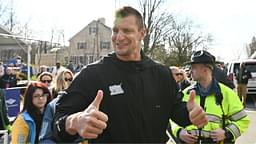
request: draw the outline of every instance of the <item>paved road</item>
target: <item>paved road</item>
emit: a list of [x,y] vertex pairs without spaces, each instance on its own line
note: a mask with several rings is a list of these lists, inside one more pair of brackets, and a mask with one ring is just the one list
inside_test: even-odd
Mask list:
[[[256,103],[252,102],[253,101],[249,101],[247,102],[246,111],[251,121],[249,126],[246,132],[239,137],[236,141],[235,144],[256,144]],[[175,144],[174,142],[168,141],[168,143],[166,144]]]
[[[247,112],[251,120],[251,122],[247,131],[238,138],[235,144],[256,144],[256,111],[254,110],[247,110]],[[248,109],[250,108],[245,108]]]
[[242,135],[242,136],[238,138],[235,144],[256,144],[256,130],[255,132],[256,128],[256,104],[253,100],[251,94],[249,97],[248,95],[247,105],[246,103],[246,108],[248,115],[249,116],[251,121],[249,127],[245,133],[243,134]]

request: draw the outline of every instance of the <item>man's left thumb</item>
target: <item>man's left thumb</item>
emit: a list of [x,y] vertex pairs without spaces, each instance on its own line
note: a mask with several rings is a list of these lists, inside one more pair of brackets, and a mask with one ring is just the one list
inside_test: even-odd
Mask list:
[[189,99],[187,103],[188,112],[189,111],[191,111],[194,107],[196,104],[195,100],[196,94],[195,90],[191,90],[190,92]]

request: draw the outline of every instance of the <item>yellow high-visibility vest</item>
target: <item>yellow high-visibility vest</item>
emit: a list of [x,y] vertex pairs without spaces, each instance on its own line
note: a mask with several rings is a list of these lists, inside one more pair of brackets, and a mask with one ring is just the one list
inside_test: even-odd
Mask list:
[[[208,124],[203,127],[200,133],[200,137],[201,136],[205,138],[210,138],[210,133],[211,131],[219,128],[223,128],[223,111],[224,113],[225,129],[232,133],[233,137],[234,137],[233,142],[247,129],[250,122],[249,118],[243,107],[243,105],[240,100],[236,93],[231,89],[224,85],[220,83],[218,83],[223,97],[222,102],[222,107],[221,109],[221,105],[216,103],[216,96],[213,94],[206,97],[204,106],[207,114],[208,120]],[[199,136],[199,129],[195,126],[194,125],[190,125],[184,128],[185,129],[191,134],[194,135]],[[175,137],[177,137],[177,133],[182,127],[178,126],[178,125],[171,121],[172,130]],[[183,91],[184,97],[183,96],[183,101],[188,101],[189,97],[188,90],[189,90],[194,86],[190,86]],[[196,102],[199,106],[200,104],[200,97],[198,94],[196,97]]]

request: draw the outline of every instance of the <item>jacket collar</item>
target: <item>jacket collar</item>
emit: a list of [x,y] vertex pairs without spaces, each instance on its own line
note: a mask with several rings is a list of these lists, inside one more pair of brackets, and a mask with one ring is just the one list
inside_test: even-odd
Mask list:
[[207,90],[209,91],[203,92],[201,87],[199,83],[197,83],[192,86],[191,87],[190,89],[189,87],[188,94],[191,90],[195,90],[197,95],[202,96],[207,96],[213,94],[219,93],[219,90],[218,83],[213,77],[210,88]]
[[[214,95],[216,99],[216,103],[217,105],[221,105],[222,99],[223,101],[223,96],[221,91],[220,84],[216,81],[218,80],[214,79],[212,81],[212,85],[210,89],[209,90],[209,94],[205,96],[212,95],[212,94]],[[191,90],[195,90],[197,95],[202,96],[202,95],[199,90],[198,88],[198,84],[197,83],[193,85],[188,89],[187,94],[189,94]]]
[[115,65],[119,67],[123,70],[129,72],[138,72],[142,71],[146,68],[156,65],[155,62],[153,62],[150,58],[145,55],[143,51],[141,51],[141,60],[139,61],[123,61],[118,58],[114,52],[109,54],[107,57],[104,57],[104,61],[105,60],[108,62],[114,63]]

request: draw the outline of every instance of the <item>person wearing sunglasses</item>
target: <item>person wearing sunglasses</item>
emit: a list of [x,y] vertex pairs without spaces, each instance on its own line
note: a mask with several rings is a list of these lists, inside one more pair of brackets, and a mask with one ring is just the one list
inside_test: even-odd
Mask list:
[[212,74],[214,69],[215,63],[215,58],[207,51],[202,50],[200,51],[196,51],[191,57],[191,72],[193,80],[197,82],[184,90],[183,91],[183,101],[188,101],[189,97],[189,94],[192,90],[196,92],[196,102],[206,111],[209,122],[203,128],[199,128],[194,125],[190,125],[185,127],[179,126],[174,123],[172,124],[173,128],[173,133],[176,138],[180,140],[181,143],[235,143],[235,141],[241,134],[245,132],[248,127],[250,121],[247,114],[244,109],[242,104],[239,98],[235,92],[227,86],[217,81]]
[[178,67],[174,66],[172,66],[170,67],[174,80],[175,78],[176,83],[179,83],[181,80],[182,73],[180,72]]
[[12,133],[11,135],[12,143],[29,143],[33,144],[39,142],[39,133],[41,129],[42,120],[44,111],[46,106],[49,102],[51,99],[51,94],[49,90],[45,84],[41,82],[33,82],[28,85],[28,86],[25,92],[24,97],[23,109],[14,122],[12,126]]
[[39,139],[40,143],[55,143],[55,140],[53,136],[52,124],[55,111],[56,107],[56,103],[59,99],[61,95],[60,93],[64,93],[64,90],[67,89],[70,84],[73,80],[73,73],[68,69],[64,69],[57,75],[54,89],[53,90],[54,99],[47,105],[43,119],[42,127],[43,127],[40,133]]
[[191,85],[191,84],[188,78],[185,70],[183,69],[179,69],[179,72],[182,74],[178,76],[180,76],[180,80],[179,85],[180,89],[183,90],[189,86]]
[[56,76],[53,90],[53,98],[57,97],[58,93],[59,92],[63,90],[67,89],[73,80],[73,74],[69,69],[65,69],[63,70]]
[[181,90],[183,90],[190,85],[190,83],[188,79],[184,70],[179,68],[175,66],[172,66],[170,67],[173,77]]
[[49,89],[52,85],[53,77],[51,73],[49,72],[42,72],[38,77],[38,81],[39,81],[46,84]]

